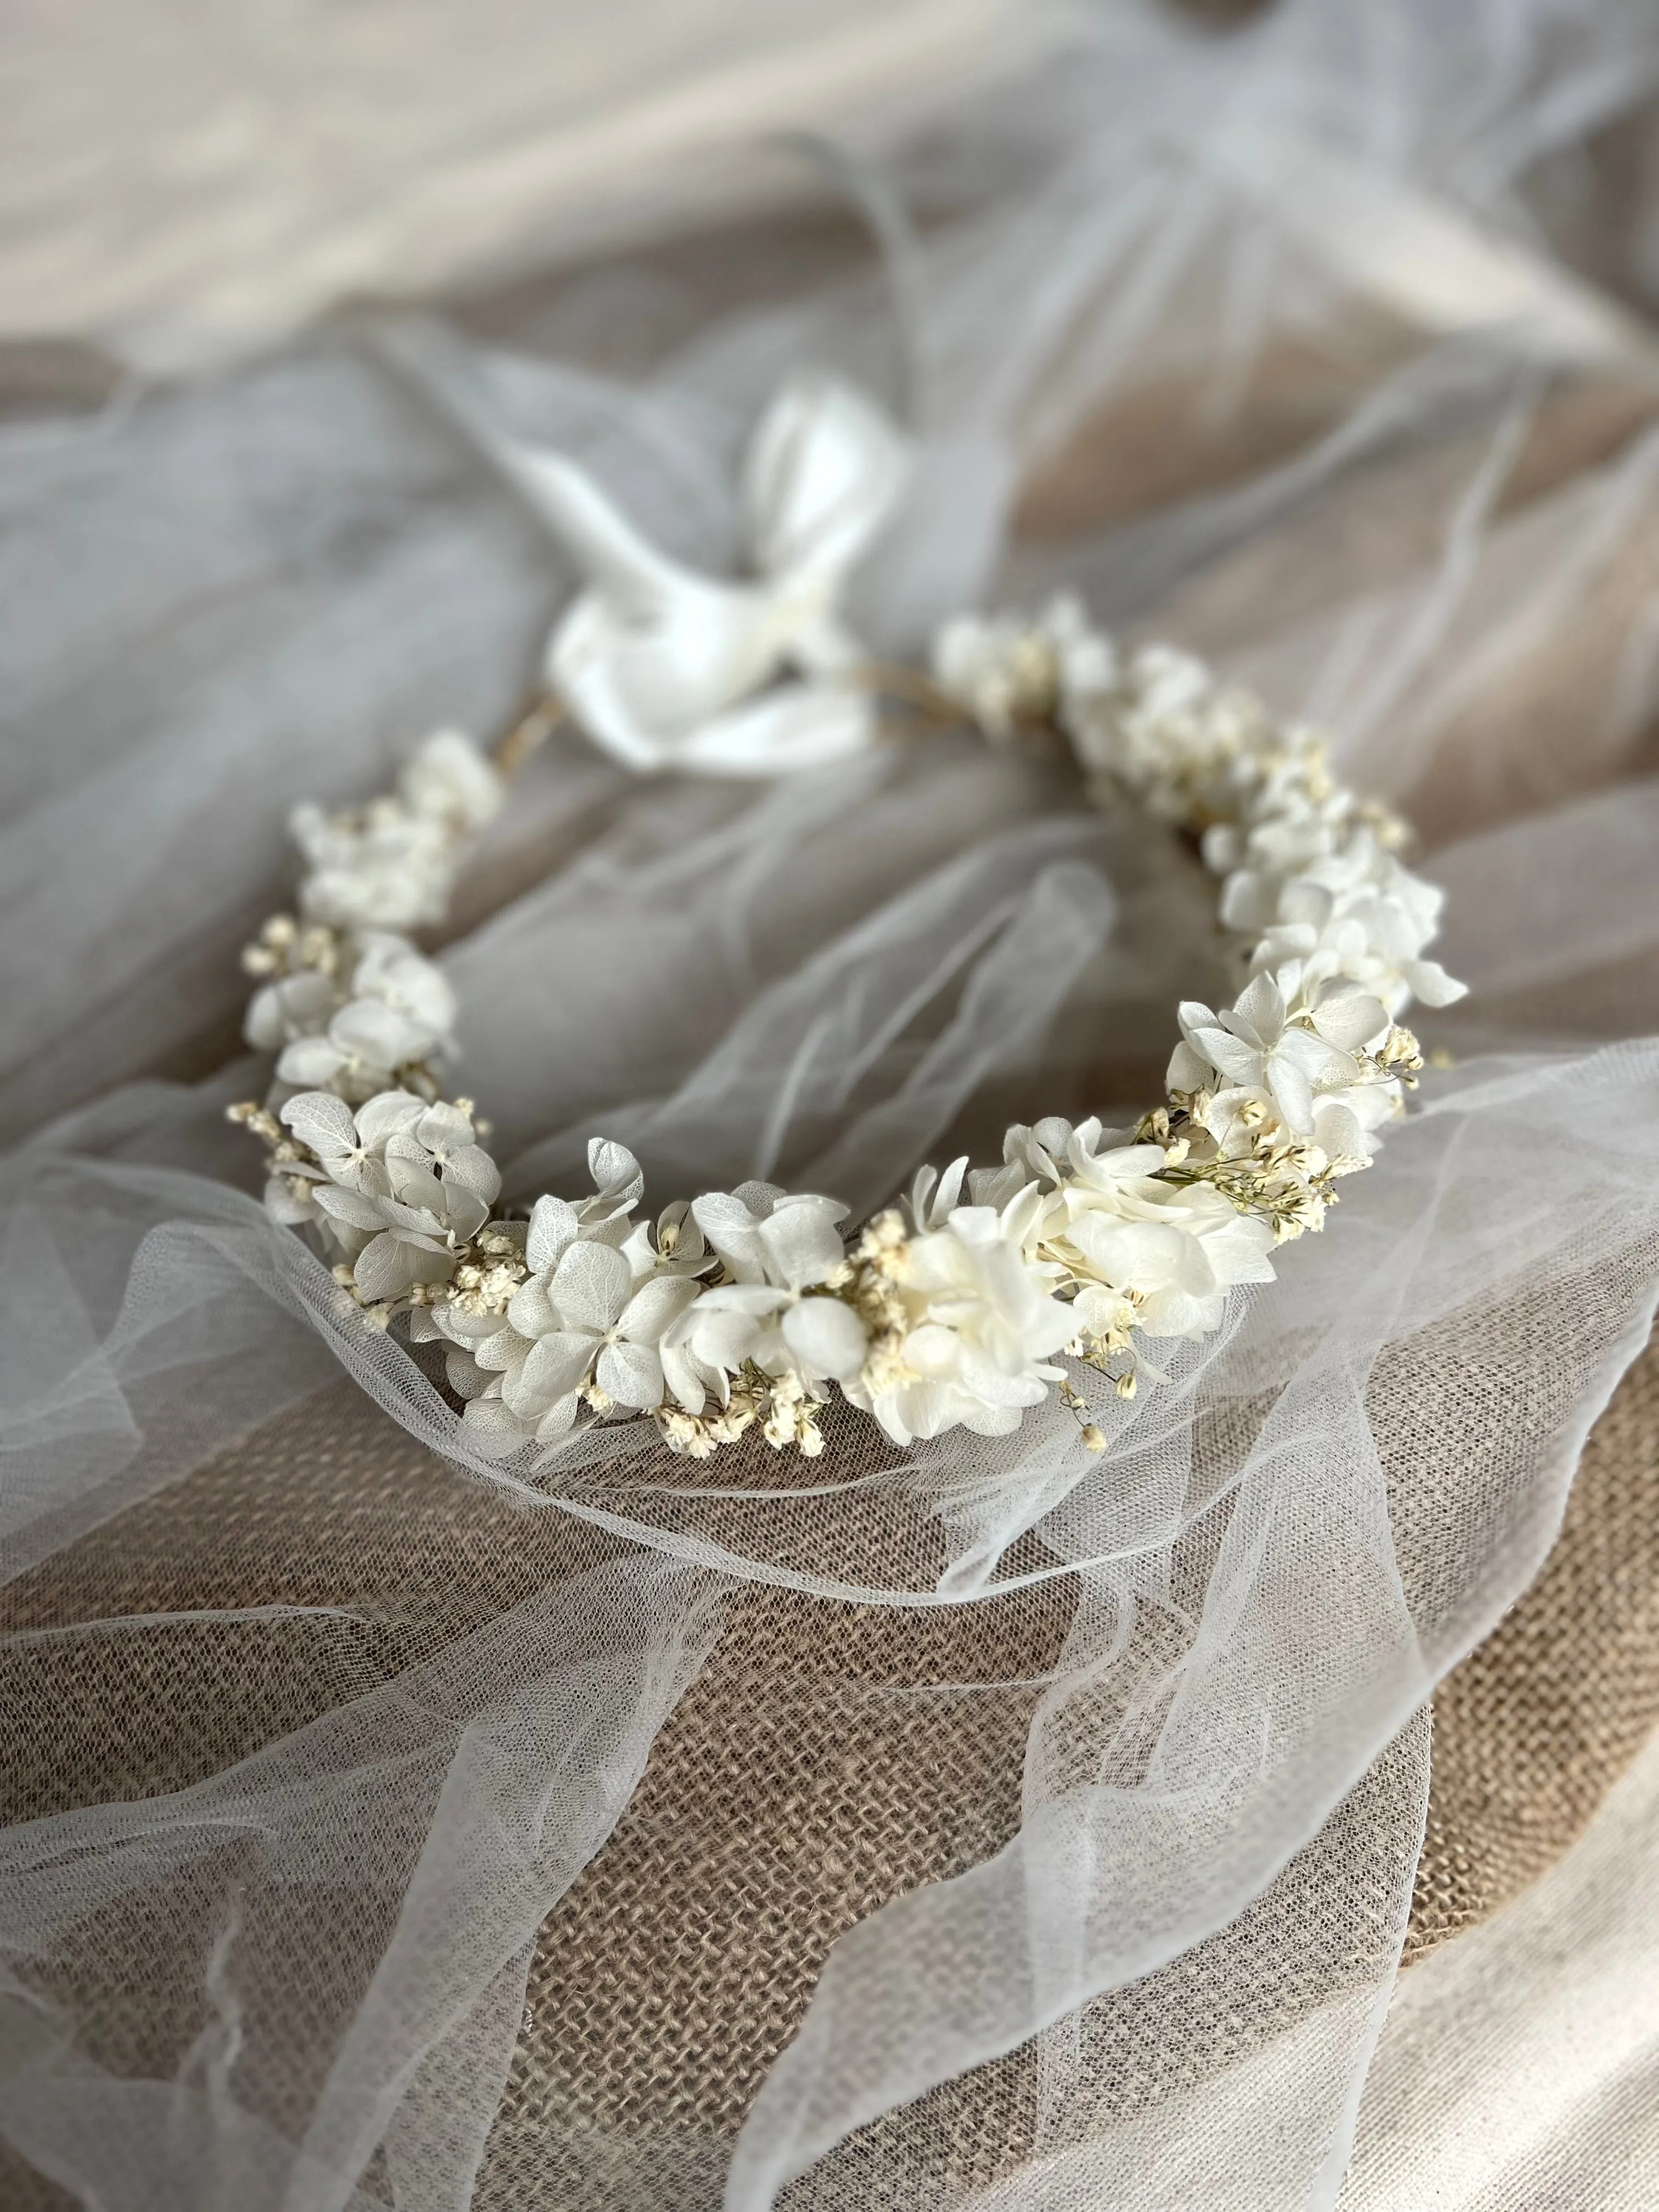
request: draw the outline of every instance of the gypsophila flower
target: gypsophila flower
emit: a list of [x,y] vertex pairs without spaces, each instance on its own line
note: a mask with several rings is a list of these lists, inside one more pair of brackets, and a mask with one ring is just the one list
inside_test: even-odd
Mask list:
[[1117,667],[1111,643],[1091,628],[1079,601],[1069,597],[1059,597],[1038,617],[962,616],[945,624],[936,635],[933,653],[933,676],[941,690],[961,704],[988,738],[1005,743],[1020,728],[1050,722],[1066,702],[1078,702],[1112,690]]

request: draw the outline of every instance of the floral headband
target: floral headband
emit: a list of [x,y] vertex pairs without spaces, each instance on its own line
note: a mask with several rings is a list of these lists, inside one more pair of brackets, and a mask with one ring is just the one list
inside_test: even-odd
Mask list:
[[[649,1418],[672,1449],[702,1458],[757,1424],[770,1444],[817,1455],[831,1385],[902,1446],[958,1425],[996,1436],[1055,1392],[1094,1450],[1105,1441],[1062,1357],[1129,1395],[1158,1372],[1146,1346],[1215,1330],[1234,1285],[1273,1279],[1275,1247],[1323,1224],[1336,1179],[1364,1168],[1423,1061],[1400,1017],[1413,999],[1442,1006],[1463,992],[1430,957],[1442,895],[1401,864],[1405,824],[1334,781],[1322,742],[1166,647],[1121,654],[1069,599],[1036,618],[959,617],[938,633],[930,674],[872,663],[837,613],[848,574],[891,513],[908,473],[904,441],[866,398],[838,382],[799,378],[769,405],[748,449],[744,489],[754,579],[739,584],[693,573],[647,544],[586,475],[563,457],[513,446],[500,455],[586,576],[548,647],[548,694],[487,758],[458,734],[429,738],[405,766],[395,793],[347,815],[299,807],[292,827],[307,864],[295,915],[270,920],[244,963],[260,979],[245,1033],[276,1061],[268,1099],[230,1109],[269,1146],[268,1208],[321,1249],[351,1310],[419,1343],[441,1340],[470,1446],[489,1458],[561,1443],[583,1421]],[[456,1007],[448,982],[404,933],[441,920],[465,847],[501,804],[503,781],[565,714],[630,769],[763,776],[844,759],[877,743],[896,713],[932,726],[973,726],[993,744],[1063,743],[1097,802],[1127,797],[1193,835],[1219,887],[1218,919],[1247,979],[1230,1008],[1182,1003],[1165,1100],[1127,1131],[1049,1119],[1007,1131],[1000,1166],[921,1170],[905,1202],[849,1231],[837,1202],[754,1182],[637,1217],[644,1177],[624,1146],[594,1139],[589,1195],[541,1195],[524,1219],[495,1212],[501,1182],[469,1101],[441,1095]]]

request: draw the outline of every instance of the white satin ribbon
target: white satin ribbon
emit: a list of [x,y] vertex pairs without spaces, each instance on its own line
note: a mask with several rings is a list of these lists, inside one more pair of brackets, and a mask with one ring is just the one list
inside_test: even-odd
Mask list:
[[849,573],[890,514],[909,474],[910,448],[891,423],[860,393],[823,376],[800,374],[782,388],[757,425],[745,459],[743,502],[755,579],[739,583],[708,577],[677,562],[650,544],[584,471],[559,454],[524,446],[507,447],[501,459],[583,573],[586,586],[563,613],[547,648],[547,680],[592,739],[635,773],[675,769],[712,775],[763,776],[840,760],[867,747],[875,738],[874,707],[866,690],[849,679],[866,655],[838,619],[837,605]]

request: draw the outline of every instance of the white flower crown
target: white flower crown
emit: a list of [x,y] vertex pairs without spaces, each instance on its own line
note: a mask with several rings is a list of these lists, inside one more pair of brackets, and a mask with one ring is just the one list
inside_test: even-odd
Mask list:
[[[299,808],[292,826],[308,864],[295,916],[270,921],[245,961],[264,980],[246,1018],[249,1042],[279,1056],[267,1102],[230,1109],[270,1146],[270,1211],[317,1238],[345,1293],[375,1327],[404,1316],[412,1341],[442,1340],[469,1443],[489,1457],[568,1437],[582,1415],[650,1417],[672,1448],[701,1457],[758,1422],[773,1446],[821,1451],[819,1415],[832,1382],[902,1446],[957,1425],[1000,1435],[1055,1390],[1096,1449],[1104,1442],[1061,1354],[1134,1395],[1147,1341],[1212,1332],[1235,1285],[1272,1279],[1272,1248],[1322,1224],[1337,1178],[1363,1168],[1423,1062],[1399,1017],[1413,997],[1440,1006],[1462,991],[1428,957],[1442,895],[1401,865],[1404,824],[1334,781],[1322,742],[1164,647],[1120,655],[1071,600],[1035,619],[958,617],[937,635],[931,677],[872,665],[836,617],[844,580],[904,488],[907,450],[870,402],[842,385],[799,379],[771,404],[751,443],[744,485],[757,580],[739,586],[693,574],[653,549],[568,459],[515,447],[502,456],[588,577],[549,646],[549,696],[488,759],[451,732],[427,740],[390,796],[349,816]],[[625,1147],[594,1139],[590,1196],[540,1196],[526,1220],[494,1214],[501,1182],[467,1100],[440,1096],[455,1006],[445,977],[400,932],[441,919],[462,848],[500,805],[502,779],[564,712],[630,769],[762,775],[838,759],[875,743],[892,705],[933,723],[973,724],[994,744],[1062,738],[1097,798],[1125,793],[1197,836],[1248,980],[1231,1008],[1182,1003],[1165,1102],[1127,1132],[1049,1120],[1009,1129],[1000,1168],[920,1172],[906,1203],[848,1234],[836,1201],[752,1182],[635,1219],[644,1177]]]

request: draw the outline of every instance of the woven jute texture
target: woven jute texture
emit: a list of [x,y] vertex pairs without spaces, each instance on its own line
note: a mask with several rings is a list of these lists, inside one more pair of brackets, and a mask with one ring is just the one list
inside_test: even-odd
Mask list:
[[1442,1682],[1434,1701],[1431,1800],[1405,1956],[1407,1964],[1485,1917],[1561,1858],[1659,1722],[1659,1335],[1628,1372],[1587,1443],[1559,1535],[1541,1574],[1492,1635]]
[[[769,2067],[795,2032],[831,1943],[889,1898],[963,1870],[998,1850],[1018,1826],[1023,1747],[1043,1673],[1057,1659],[1070,1605],[1054,1584],[1047,1595],[917,1613],[823,1602],[785,1590],[756,1589],[736,1601],[715,1653],[659,1738],[641,1784],[608,1844],[544,1925],[530,1973],[526,2025],[489,2151],[500,2201],[540,2203],[533,2186],[554,2130],[588,2205],[611,2203],[611,2156],[618,2137],[711,2143],[734,2134]],[[1036,2114],[1036,2072],[1016,2063],[1002,2069],[994,2094],[965,2104],[940,2179],[986,2181],[1028,2141]],[[923,1683],[974,1683],[945,1703],[914,1694]]]
[[[482,2202],[523,2207],[578,2200],[594,2212],[636,2200],[644,2145],[728,2144],[767,2069],[793,2036],[835,1938],[891,1896],[960,1871],[1000,1847],[1018,1825],[1023,1747],[1034,1705],[1067,1629],[1064,1582],[973,1608],[907,1609],[831,1603],[763,1587],[734,1596],[719,1646],[659,1737],[643,1779],[609,1842],[543,1925],[531,1969],[525,2023],[485,2160]],[[58,1684],[15,1684],[26,1705],[58,1713],[53,1735],[12,1764],[9,1818],[180,1786],[292,1729],[543,1583],[570,1573],[610,1544],[556,1514],[528,1518],[434,1460],[347,1385],[286,1416],[166,1493],[131,1510],[14,1588],[6,1610],[16,1626],[265,1605],[349,1606],[362,1629],[302,1674],[264,1665],[258,1623],[167,1642],[135,1709],[131,1674],[118,1702],[83,1672]],[[1437,1694],[1432,1800],[1407,1958],[1480,1921],[1563,1854],[1659,1718],[1659,1342],[1632,1368],[1589,1440],[1560,1538],[1537,1584]],[[1030,2054],[1017,2052],[950,2103],[934,2170],[941,2182],[988,2181],[1030,2145],[1036,2107]],[[120,2052],[118,2070],[162,2069],[192,2010],[192,1991],[156,1990],[157,2048]],[[64,2202],[16,2172],[20,2204]],[[17,1650],[19,1665],[50,1667],[51,1641]],[[963,1686],[945,1703],[908,1693],[940,1683]]]

